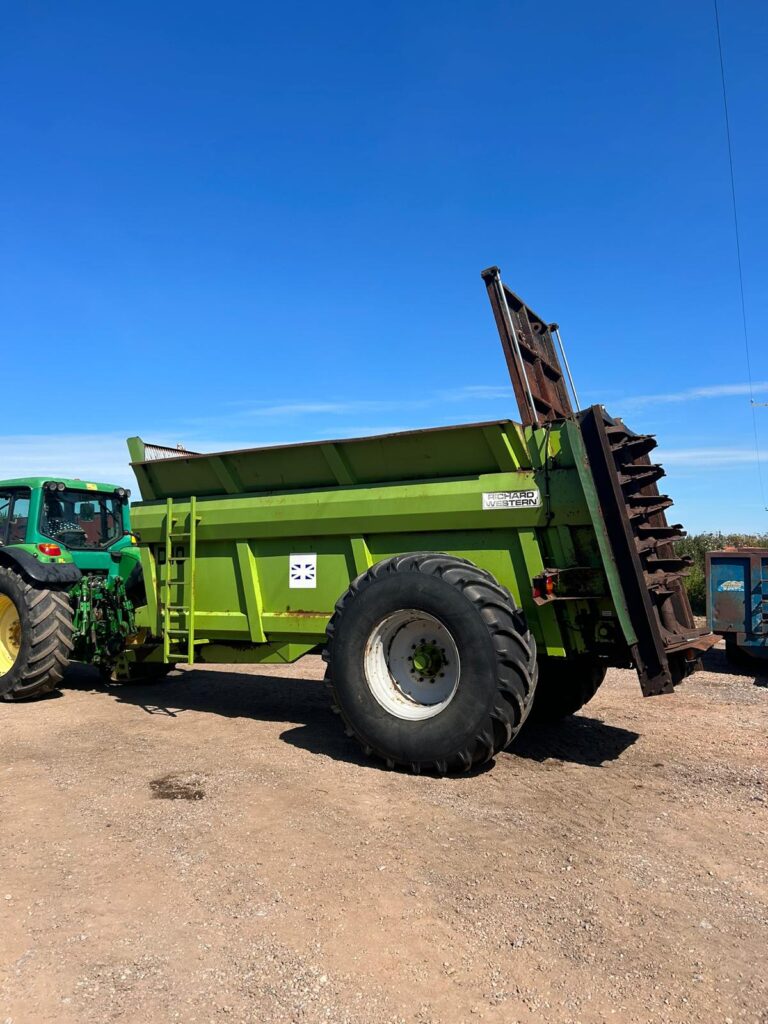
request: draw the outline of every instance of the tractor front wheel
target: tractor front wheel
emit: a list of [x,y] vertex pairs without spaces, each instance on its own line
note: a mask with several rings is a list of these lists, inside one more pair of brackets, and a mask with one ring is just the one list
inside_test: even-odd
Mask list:
[[33,587],[15,572],[5,567],[0,567],[0,700],[17,701],[39,696],[55,688],[61,681],[72,651],[73,612],[66,593]]

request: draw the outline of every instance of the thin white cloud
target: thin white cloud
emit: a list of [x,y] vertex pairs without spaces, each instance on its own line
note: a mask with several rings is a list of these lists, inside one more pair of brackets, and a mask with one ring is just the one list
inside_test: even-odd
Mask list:
[[738,396],[748,396],[752,393],[761,394],[768,392],[768,382],[757,382],[751,385],[747,383],[733,384],[723,384],[694,387],[675,392],[630,396],[619,400],[615,403],[618,408],[619,401],[623,408],[637,408],[648,405],[677,403],[714,398]]
[[10,479],[25,476],[61,476],[133,486],[133,475],[128,464],[128,455],[124,436],[104,434],[62,434],[58,435],[30,435],[0,436],[0,479]]
[[351,400],[353,401],[290,403],[284,403],[247,409],[244,414],[250,417],[260,417],[271,418],[294,417],[321,414],[342,415],[364,411],[373,411],[391,408],[391,403],[374,400]]
[[[413,412],[436,408],[446,404],[473,403],[514,400],[514,395],[510,384],[492,385],[479,384],[435,391],[412,398],[405,396],[389,400],[371,399],[359,399],[297,402],[289,401],[253,405],[239,400],[229,404],[238,410],[234,417],[246,420],[253,418],[281,420],[315,415],[336,417],[386,411]],[[768,381],[758,381],[751,385],[744,383],[705,385],[672,392],[614,397],[610,403],[612,408],[634,410],[648,406],[683,403],[700,400],[767,394]],[[606,396],[594,393],[596,401],[606,401]],[[211,420],[197,419],[191,422],[201,425]]]
[[447,403],[454,404],[483,401],[508,400],[513,398],[513,393],[510,385],[468,385],[460,388],[436,391],[416,398],[403,397],[390,400],[366,399],[296,402],[283,402],[245,407],[240,402],[234,403],[240,407],[240,415],[247,418],[273,418],[278,419],[316,415],[344,416],[364,413],[397,410],[405,412],[437,407]]
[[658,462],[665,466],[727,467],[737,465],[741,466],[757,462],[755,451],[741,447],[724,447],[706,447],[683,449],[661,449],[653,454],[653,460]]
[[511,384],[504,385],[470,385],[460,388],[439,392],[436,397],[436,401],[444,401],[459,402],[480,399],[494,400],[503,399],[513,399],[514,395]]

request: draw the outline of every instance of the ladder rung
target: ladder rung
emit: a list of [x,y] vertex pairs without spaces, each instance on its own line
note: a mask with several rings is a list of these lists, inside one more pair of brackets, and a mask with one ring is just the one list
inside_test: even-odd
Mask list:
[[[181,659],[193,664],[195,639],[194,632],[195,625],[194,592],[197,526],[200,518],[196,513],[196,497],[190,496],[189,501],[189,514],[175,509],[172,497],[167,499],[166,510],[164,563],[167,569],[158,573],[159,599],[163,617],[164,637],[164,650],[166,658]],[[189,599],[189,605],[170,603],[174,600],[182,601]],[[179,578],[172,578],[172,572],[176,572]],[[188,522],[189,530],[181,529]]]

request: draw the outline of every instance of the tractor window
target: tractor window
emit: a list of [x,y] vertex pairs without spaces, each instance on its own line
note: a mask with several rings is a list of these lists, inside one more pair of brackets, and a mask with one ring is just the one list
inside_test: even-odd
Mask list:
[[11,494],[4,492],[0,494],[0,544],[7,543],[7,536],[11,499]]
[[122,504],[118,498],[110,494],[69,490],[45,490],[41,517],[41,532],[47,536],[70,549],[100,549],[110,545],[123,536]]
[[30,493],[27,489],[22,491],[8,491],[0,493],[0,544],[13,544],[24,543],[26,540],[30,501]]
[[18,493],[13,497],[9,520],[8,539],[7,544],[18,544],[26,541],[29,516],[30,500],[28,493]]

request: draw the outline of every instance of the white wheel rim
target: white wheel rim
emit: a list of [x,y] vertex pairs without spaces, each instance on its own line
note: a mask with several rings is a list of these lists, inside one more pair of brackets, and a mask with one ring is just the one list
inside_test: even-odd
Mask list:
[[394,717],[411,721],[420,721],[434,717],[444,710],[456,695],[460,677],[460,662],[457,647],[447,627],[436,618],[421,610],[403,609],[388,615],[373,629],[366,645],[364,664],[366,680],[372,694],[381,707]]

